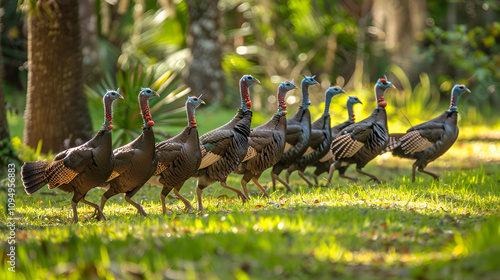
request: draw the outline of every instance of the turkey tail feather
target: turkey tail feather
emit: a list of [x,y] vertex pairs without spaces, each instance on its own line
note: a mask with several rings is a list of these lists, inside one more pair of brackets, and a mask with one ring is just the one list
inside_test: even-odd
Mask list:
[[382,150],[381,154],[392,151],[402,144],[401,143],[400,138],[404,136],[406,134],[404,133],[392,133],[394,134],[389,134],[389,141],[385,149],[383,150]]
[[22,166],[21,171],[22,180],[27,194],[31,194],[37,191],[48,183],[48,179],[45,176],[45,171],[50,162],[44,161],[38,161],[34,162],[27,162]]

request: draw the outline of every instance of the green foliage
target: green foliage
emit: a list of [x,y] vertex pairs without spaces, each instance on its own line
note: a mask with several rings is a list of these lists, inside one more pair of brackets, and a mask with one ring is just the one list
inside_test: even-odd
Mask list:
[[[498,92],[500,76],[500,43],[500,22],[496,21],[482,26],[477,26],[469,28],[465,25],[458,25],[450,30],[445,30],[440,27],[435,26],[425,31],[426,37],[430,42],[430,46],[422,50],[427,63],[436,65],[437,69],[442,69],[446,66],[451,69],[451,73],[443,74],[438,74],[438,82],[442,91],[446,91],[456,83],[463,83],[468,84],[472,92],[464,109],[470,112],[472,116],[480,116],[476,120],[481,122],[480,115],[486,116],[494,114],[494,109],[490,102],[498,102],[496,96]],[[456,76],[467,77],[471,77],[468,79],[457,79]],[[479,111],[481,114],[474,114],[474,111]]]
[[86,91],[89,97],[90,105],[96,108],[103,108],[102,97],[105,93],[107,89],[120,89],[120,93],[126,99],[115,101],[113,112],[113,144],[114,148],[127,144],[137,137],[142,133],[142,119],[138,102],[137,96],[142,88],[149,87],[161,95],[159,98],[153,98],[149,101],[152,118],[155,122],[155,135],[158,141],[163,140],[170,135],[164,132],[172,126],[186,126],[186,117],[184,107],[184,99],[180,99],[189,93],[189,89],[178,79],[176,74],[171,71],[167,71],[160,75],[156,72],[154,67],[143,69],[142,65],[137,65],[136,67],[122,71],[117,71],[116,81],[110,78],[103,80],[102,84],[93,89],[87,86]]
[[48,161],[52,160],[53,156],[53,154],[52,153],[46,154],[42,154],[41,151],[42,144],[42,140],[39,141],[37,146],[36,149],[34,149],[22,143],[22,141],[20,137],[14,137],[11,139],[12,147],[17,154],[19,158],[22,162],[43,160]]

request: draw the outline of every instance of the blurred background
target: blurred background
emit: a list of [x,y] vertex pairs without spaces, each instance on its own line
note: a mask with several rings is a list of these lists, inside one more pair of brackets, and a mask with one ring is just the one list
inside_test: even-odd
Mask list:
[[[313,120],[323,112],[324,91],[331,85],[340,85],[351,95],[357,95],[364,104],[355,108],[357,120],[367,117],[376,105],[372,87],[379,77],[386,75],[398,88],[387,93],[390,132],[404,131],[411,126],[435,117],[449,107],[450,91],[454,84],[464,84],[472,90],[472,94],[463,96],[458,104],[462,139],[481,139],[497,143],[500,138],[500,94],[500,1],[427,1],[383,0],[361,1],[354,0],[322,1],[292,0],[287,1],[183,0],[53,0],[27,1],[2,0],[0,12],[2,68],[0,95],[0,143],[0,158],[2,162],[40,159],[85,141],[98,130],[103,120],[102,97],[106,90],[119,88],[126,100],[115,102],[113,139],[115,147],[129,142],[142,131],[137,98],[140,87],[151,87],[162,96],[151,101],[156,136],[161,140],[176,134],[187,124],[183,105],[187,95],[202,95],[207,104],[196,111],[200,133],[206,132],[228,121],[235,113],[239,105],[238,80],[245,74],[251,74],[263,83],[250,88],[254,114],[253,127],[263,123],[276,111],[276,90],[281,81],[295,79],[295,84],[299,85],[303,75],[315,75],[321,86],[310,88],[311,110]],[[334,125],[348,119],[345,107],[346,96],[336,97],[331,107]],[[287,96],[289,116],[297,110],[301,100],[300,89]]]

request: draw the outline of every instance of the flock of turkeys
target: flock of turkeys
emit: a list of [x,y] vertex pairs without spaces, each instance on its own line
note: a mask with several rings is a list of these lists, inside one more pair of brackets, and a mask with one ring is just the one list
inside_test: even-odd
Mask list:
[[[147,216],[141,205],[131,199],[144,184],[156,185],[162,188],[161,195],[162,210],[166,212],[165,197],[172,191],[184,204],[187,211],[192,209],[191,203],[179,193],[185,181],[192,177],[197,177],[196,197],[198,210],[203,210],[202,191],[215,182],[237,194],[243,203],[250,198],[246,185],[251,181],[269,198],[268,192],[258,181],[264,170],[272,167],[271,174],[273,190],[277,180],[290,191],[289,176],[294,170],[311,187],[319,185],[318,176],[324,172],[329,172],[327,186],[335,170],[339,170],[339,176],[351,180],[359,180],[344,174],[351,164],[356,164],[356,171],[379,183],[378,177],[363,170],[367,163],[382,153],[389,152],[396,156],[415,160],[412,170],[412,182],[417,170],[438,179],[438,175],[425,170],[426,166],[443,154],[451,147],[458,137],[457,114],[457,103],[460,96],[470,90],[463,85],[455,85],[452,90],[450,110],[429,121],[412,127],[402,134],[388,134],[385,94],[386,89],[395,87],[385,78],[380,78],[375,85],[377,107],[369,117],[356,123],[352,106],[362,102],[356,97],[349,96],[347,100],[348,120],[332,128],[329,106],[333,97],[346,92],[338,86],[330,87],[325,93],[325,106],[323,114],[312,123],[309,108],[309,87],[318,83],[314,77],[305,76],[301,83],[302,104],[292,118],[286,119],[287,109],[285,98],[287,92],[297,88],[291,80],[280,84],[277,91],[278,110],[266,124],[251,129],[252,114],[249,88],[260,81],[250,75],[244,75],[239,82],[241,101],[241,106],[233,119],[226,124],[199,137],[194,110],[205,102],[198,97],[188,97],[186,104],[188,124],[179,135],[155,144],[152,118],[147,100],[160,95],[148,88],[141,89],[138,97],[143,120],[143,132],[136,140],[112,151],[112,102],[123,98],[118,91],[108,90],[103,98],[105,113],[104,124],[94,137],[83,145],[66,150],[56,155],[53,161],[25,162],[21,172],[25,190],[30,195],[47,184],[49,189],[58,188],[66,192],[72,192],[73,223],[78,223],[77,204],[82,202],[95,208],[95,217],[99,220],[106,220],[103,213],[105,202],[114,195],[124,192],[126,201],[136,207],[140,215]],[[105,189],[100,205],[87,201],[85,197],[88,191],[96,187]],[[243,175],[241,181],[242,191],[225,183],[230,173]],[[303,174],[306,167],[316,167],[313,175],[314,183]],[[286,169],[286,179],[279,178],[280,173]]]

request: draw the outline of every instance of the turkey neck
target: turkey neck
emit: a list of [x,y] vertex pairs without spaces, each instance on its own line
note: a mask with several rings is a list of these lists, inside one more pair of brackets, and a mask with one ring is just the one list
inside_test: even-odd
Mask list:
[[310,85],[304,81],[303,79],[301,83],[302,95],[302,104],[301,106],[303,110],[307,110],[310,103],[308,96],[309,96],[308,89]]
[[325,97],[325,106],[323,114],[323,116],[328,116],[329,114],[330,107],[331,101],[333,97],[333,95],[329,95],[328,93]]
[[353,109],[353,105],[355,105],[349,102],[348,101],[347,106],[349,121],[355,122],[355,115]]
[[151,116],[148,102],[148,98],[144,96],[140,95],[139,96],[139,102],[143,119],[143,128],[149,127],[148,122],[152,121],[152,117]]
[[375,86],[375,91],[377,103],[377,108],[385,108],[387,104],[387,103],[384,99],[384,95],[385,89],[384,89],[378,85]]
[[461,95],[462,94],[458,93],[453,92],[451,98],[449,111],[457,111],[457,104],[459,99]]
[[244,111],[250,111],[251,107],[251,101],[249,95],[249,88],[248,84],[244,78],[240,79],[240,87],[241,105],[241,109]]
[[103,99],[105,114],[105,120],[103,126],[104,127],[109,130],[110,130],[114,127],[110,124],[112,124],[112,102],[106,95]]
[[288,91],[286,88],[280,85],[279,89],[278,87],[278,92],[277,96],[278,100],[278,114],[282,115],[280,116],[285,116],[287,113],[286,109],[287,109],[286,103],[285,102],[285,98],[286,94]]
[[195,116],[194,111],[195,113],[195,108],[193,106],[189,105],[188,105],[186,109],[187,110],[188,126],[191,127],[196,128],[197,126],[196,119],[195,121]]

